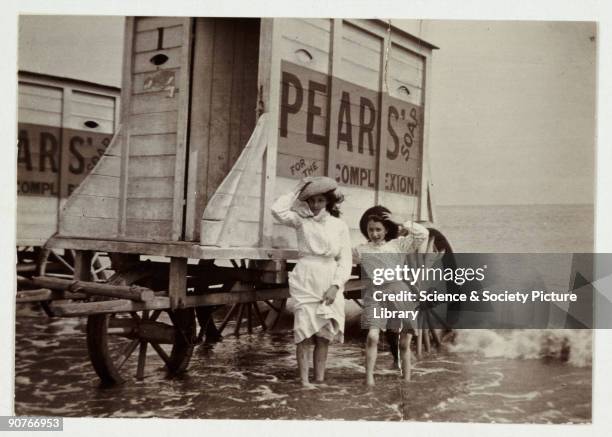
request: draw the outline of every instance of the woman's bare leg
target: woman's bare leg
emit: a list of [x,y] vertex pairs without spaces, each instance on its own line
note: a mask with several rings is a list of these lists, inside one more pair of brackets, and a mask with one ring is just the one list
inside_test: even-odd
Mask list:
[[301,383],[305,387],[310,387],[312,386],[309,381],[309,347],[311,342],[310,339],[307,339],[297,344],[296,350],[296,354]]
[[400,336],[399,344],[401,360],[402,376],[403,381],[410,381],[411,377],[411,355],[410,346],[412,338],[412,333],[401,333]]
[[313,358],[315,378],[315,382],[323,382],[325,377],[326,364],[327,360],[328,352],[329,340],[322,337],[315,336],[315,345],[313,354]]
[[376,328],[369,328],[366,344],[366,385],[372,386],[375,384],[374,379],[374,370],[376,362],[379,336],[380,329]]

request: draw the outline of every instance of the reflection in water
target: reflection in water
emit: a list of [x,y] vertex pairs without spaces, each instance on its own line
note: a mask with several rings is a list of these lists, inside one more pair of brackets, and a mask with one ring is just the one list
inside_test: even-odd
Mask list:
[[[414,361],[413,382],[400,384],[398,371],[393,368],[390,353],[382,352],[378,363],[377,386],[369,391],[362,384],[364,375],[361,338],[348,339],[347,344],[331,346],[327,382],[312,391],[302,389],[297,381],[292,335],[289,331],[277,334],[259,333],[238,337],[228,336],[219,344],[197,346],[188,373],[179,378],[167,379],[158,359],[148,360],[145,380],[134,380],[136,360],[129,365],[130,378],[125,385],[101,389],[87,356],[83,319],[48,319],[37,314],[21,314],[16,320],[16,413],[20,415],[58,415],[62,416],[269,419],[415,420],[419,421],[577,423],[591,422],[591,362],[563,363],[556,359],[544,360],[533,355],[481,354],[478,349],[495,349],[494,344],[510,344],[502,334],[486,331],[461,337],[453,352],[436,353]],[[585,350],[590,354],[590,336],[570,339]],[[150,350],[151,358],[157,358],[154,351]]]

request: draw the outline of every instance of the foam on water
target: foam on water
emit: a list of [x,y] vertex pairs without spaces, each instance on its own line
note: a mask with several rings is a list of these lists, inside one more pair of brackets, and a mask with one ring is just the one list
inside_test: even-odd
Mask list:
[[449,346],[450,351],[458,353],[473,352],[478,353],[488,358],[529,359],[554,358],[566,361],[573,366],[582,367],[590,366],[592,361],[592,332],[588,330],[511,330],[507,331],[479,330],[458,330],[454,344]]

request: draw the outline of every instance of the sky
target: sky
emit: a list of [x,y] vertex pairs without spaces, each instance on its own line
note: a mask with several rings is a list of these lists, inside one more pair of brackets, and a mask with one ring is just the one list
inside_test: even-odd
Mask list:
[[[433,61],[431,86],[429,155],[436,204],[552,204],[593,203],[595,194],[595,164],[596,24],[589,22],[500,21],[464,21],[392,20],[393,24],[437,45]],[[82,79],[120,87],[124,17],[42,16],[22,16],[19,21],[18,64],[20,69]]]

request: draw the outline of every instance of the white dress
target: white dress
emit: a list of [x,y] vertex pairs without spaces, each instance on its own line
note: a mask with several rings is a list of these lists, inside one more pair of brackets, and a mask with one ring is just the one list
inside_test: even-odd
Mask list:
[[[381,243],[367,242],[356,247],[353,254],[356,260],[362,263],[362,268],[368,271],[375,267],[382,267],[395,268],[395,266],[414,263],[414,260],[407,260],[407,254],[415,253],[420,245],[428,239],[429,231],[422,225],[412,222],[406,222],[403,227],[410,230],[410,234],[406,236],[401,236],[389,241],[382,241]],[[398,302],[378,301],[373,298],[374,289],[370,286],[363,293],[362,329],[378,328],[382,330],[391,329],[407,329],[418,335],[418,323],[403,319],[396,319],[374,318],[374,311],[380,312],[383,307],[393,310],[413,311],[417,307],[416,303],[406,302]],[[385,292],[392,293],[413,288],[408,283],[398,281],[393,283],[388,283],[384,288]],[[363,265],[364,258],[373,266],[367,266]],[[376,254],[379,256],[368,258],[366,254]]]
[[[332,216],[324,209],[315,217],[306,203],[297,199],[298,190],[277,198],[272,207],[272,214],[280,223],[296,228],[299,259],[293,271],[289,273],[289,284],[291,297],[295,300],[294,321],[294,332],[295,342],[299,343],[315,335],[328,339],[343,342],[345,317],[343,292],[345,283],[350,277],[352,266],[352,258],[350,236],[347,225],[340,219]],[[323,295],[331,285],[336,285],[339,290],[332,305],[322,304]]]

